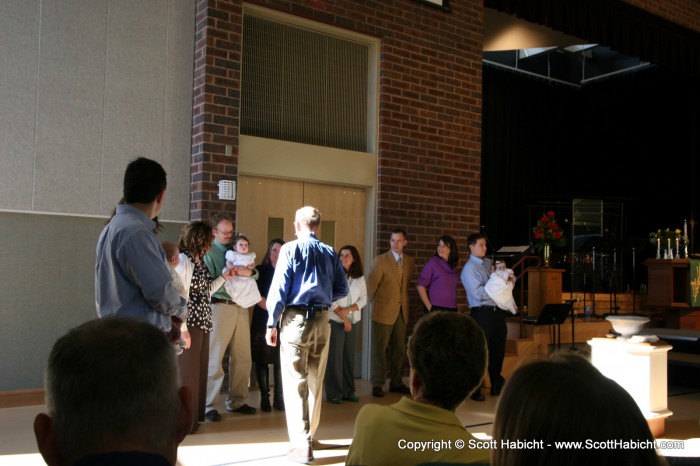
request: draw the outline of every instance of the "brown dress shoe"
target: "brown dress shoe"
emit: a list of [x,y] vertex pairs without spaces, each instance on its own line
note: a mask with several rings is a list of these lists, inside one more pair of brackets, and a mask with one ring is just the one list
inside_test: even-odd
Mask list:
[[373,387],[372,391],[372,395],[375,397],[384,397],[384,392],[382,388],[383,387]]

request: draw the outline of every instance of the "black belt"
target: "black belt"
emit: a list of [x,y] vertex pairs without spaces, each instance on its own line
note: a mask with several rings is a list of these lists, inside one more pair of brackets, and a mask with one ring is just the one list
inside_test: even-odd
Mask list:
[[221,299],[212,297],[211,299],[211,303],[222,303],[232,305],[236,305],[236,303],[234,301],[225,299]]
[[300,312],[304,312],[306,320],[315,318],[317,314],[321,314],[329,309],[329,306],[323,305],[311,305],[307,306],[295,305],[290,306],[286,306],[285,310],[290,310]]
[[473,310],[482,310],[487,311],[485,310],[492,311],[496,311],[501,309],[496,306],[477,306],[479,307],[474,307],[470,309]]

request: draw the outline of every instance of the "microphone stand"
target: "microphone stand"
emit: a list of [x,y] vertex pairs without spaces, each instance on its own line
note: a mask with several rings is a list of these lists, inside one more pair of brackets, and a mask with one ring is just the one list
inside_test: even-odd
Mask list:
[[575,318],[576,318],[574,309],[575,307],[575,303],[578,302],[578,299],[572,298],[573,299],[565,300],[565,303],[567,303],[571,305],[571,328],[572,336],[571,349],[575,351]]
[[609,271],[609,289],[610,309],[610,313],[604,314],[603,318],[609,315],[617,315],[620,308],[617,304],[617,269],[616,265],[617,261],[616,254],[616,249],[613,249],[613,267],[611,271]]
[[[572,221],[569,229],[571,241],[571,255],[569,256],[570,276],[570,300],[574,300],[573,296],[575,283],[575,268],[576,260],[575,255],[574,232],[574,226]],[[575,317],[572,313],[572,318]],[[566,219],[565,221],[567,224],[568,222]]]
[[613,252],[613,276],[612,274],[613,284],[612,289],[613,293],[614,305],[611,309],[616,316],[618,313],[620,308],[617,301],[617,296],[619,284],[617,265],[617,259],[616,250],[614,247]]
[[638,315],[636,312],[636,255],[635,246],[632,249],[632,310],[631,315]]
[[582,286],[583,290],[583,305],[584,313],[580,314],[579,313],[579,317],[584,317],[582,318],[588,317],[586,313],[586,309],[587,301],[586,302],[587,297],[586,278],[586,272],[584,269],[583,276],[583,282]]
[[591,317],[596,316],[595,303],[595,297],[596,267],[596,250],[595,245],[592,249],[592,270],[591,293],[591,299],[592,303],[591,310],[592,308]]

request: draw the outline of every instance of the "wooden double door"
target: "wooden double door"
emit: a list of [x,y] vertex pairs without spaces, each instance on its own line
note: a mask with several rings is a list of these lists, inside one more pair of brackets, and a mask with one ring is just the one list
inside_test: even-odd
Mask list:
[[303,206],[310,205],[316,207],[321,213],[321,226],[317,235],[323,242],[333,247],[336,251],[345,244],[353,244],[364,257],[365,245],[365,192],[362,188],[328,185],[310,182],[259,177],[240,175],[238,182],[236,230],[248,237],[252,251],[256,252],[258,262],[263,259],[269,240],[280,237],[286,241],[295,240],[293,223],[296,210]]
[[[256,263],[261,263],[270,240],[281,237],[285,242],[295,239],[293,222],[296,210],[309,204],[321,211],[321,225],[317,233],[318,239],[333,247],[336,252],[344,245],[349,244],[357,248],[361,257],[365,257],[366,190],[359,188],[303,181],[240,175],[238,181],[236,231],[243,234],[249,239],[251,251],[256,252]],[[356,361],[355,368],[356,376],[360,374],[363,327],[359,326],[356,344]],[[366,307],[363,313],[364,325],[369,321]],[[364,264],[366,274],[370,264]]]

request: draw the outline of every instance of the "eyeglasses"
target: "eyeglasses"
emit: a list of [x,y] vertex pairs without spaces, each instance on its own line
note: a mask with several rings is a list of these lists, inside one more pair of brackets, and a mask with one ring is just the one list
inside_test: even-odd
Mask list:
[[228,231],[218,230],[220,229],[215,229],[217,232],[224,236],[230,236],[234,234],[233,230]]

